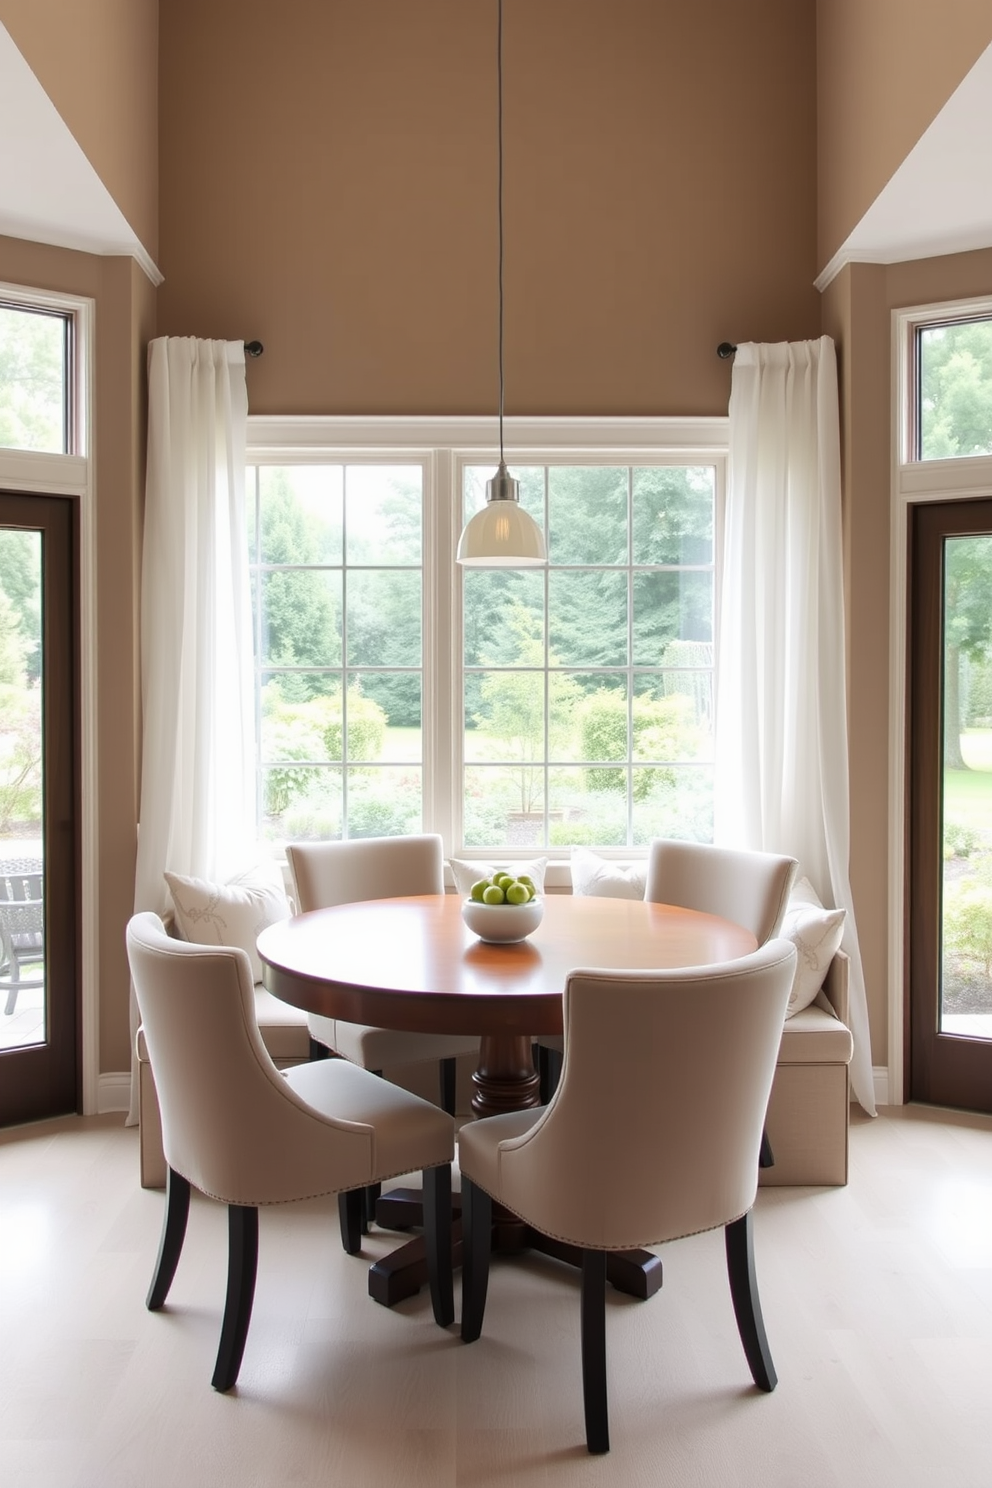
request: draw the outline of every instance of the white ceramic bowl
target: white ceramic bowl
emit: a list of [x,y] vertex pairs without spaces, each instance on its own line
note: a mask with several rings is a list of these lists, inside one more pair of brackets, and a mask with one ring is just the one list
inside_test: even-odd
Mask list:
[[522,941],[537,928],[543,916],[543,901],[538,897],[525,904],[519,905],[508,904],[488,905],[469,899],[463,900],[461,912],[463,919],[468,928],[482,940],[491,943],[508,943]]

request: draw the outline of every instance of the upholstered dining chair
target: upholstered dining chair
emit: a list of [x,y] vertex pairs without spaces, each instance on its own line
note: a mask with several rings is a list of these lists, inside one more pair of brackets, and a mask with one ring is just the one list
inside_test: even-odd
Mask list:
[[587,1446],[594,1454],[609,1450],[606,1353],[605,1288],[608,1252],[646,1246],[724,1226],[731,1299],[750,1372],[760,1390],[773,1390],[776,1377],[762,1319],[754,1267],[752,1209],[757,1190],[758,1151],[796,959],[793,943],[776,939],[740,960],[687,970],[634,972],[575,970],[568,978],[564,995],[565,1061],[556,1094],[547,1107],[490,1117],[465,1125],[458,1136],[463,1210],[462,1339],[470,1343],[481,1334],[488,1282],[492,1201],[502,1204],[525,1223],[582,1251],[581,1350]]
[[[668,904],[719,916],[751,930],[760,946],[780,931],[798,869],[797,860],[786,856],[672,839],[654,839],[650,844],[644,900]],[[560,1072],[562,1041],[559,1036],[543,1035],[537,1041],[541,1057],[542,1102],[548,1101]],[[762,1150],[762,1166],[771,1166],[771,1151],[766,1141]]]
[[450,1167],[454,1146],[454,1120],[439,1108],[342,1060],[311,1062],[280,1073],[263,1045],[256,1024],[250,960],[242,948],[199,945],[172,939],[157,914],[135,914],[127,927],[127,954],[159,1098],[167,1173],[166,1208],[158,1258],[146,1303],[151,1311],[163,1307],[177,1269],[187,1226],[191,1186],[229,1206],[229,1264],[226,1304],[212,1384],[222,1392],[236,1383],[247,1338],[257,1269],[259,1207],[337,1192],[347,1250],[359,1249],[366,1185],[422,1167],[424,1179],[424,1220],[431,1296],[435,1320],[444,1327],[452,1321]]
[[[287,844],[286,850],[300,913],[357,901],[444,893],[442,838],[435,833],[406,836]],[[385,1067],[440,1060],[440,1099],[443,1109],[454,1115],[456,1059],[461,1054],[478,1054],[478,1037],[405,1032],[352,1023],[311,1014],[308,1019],[311,1039],[353,1063],[379,1074]]]

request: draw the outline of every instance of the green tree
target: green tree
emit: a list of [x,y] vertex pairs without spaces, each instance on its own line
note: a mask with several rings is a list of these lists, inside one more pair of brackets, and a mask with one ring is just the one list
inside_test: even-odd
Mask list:
[[961,754],[960,742],[963,720],[961,678],[963,656],[979,662],[988,658],[992,647],[992,538],[978,536],[949,538],[945,544],[944,599],[944,769],[962,770],[968,768]]
[[[520,767],[511,772],[519,787],[520,810],[527,811],[537,809],[541,775],[532,767],[562,751],[575,731],[575,709],[582,697],[582,689],[569,675],[552,670],[547,673],[548,702],[547,732],[545,726],[545,699],[544,648],[541,628],[530,610],[521,605],[511,606],[504,623],[515,633],[515,653],[521,666],[535,669],[492,671],[483,676],[479,689],[480,707],[473,721],[499,744],[504,759]],[[548,662],[553,669],[558,663],[552,654]],[[483,664],[493,664],[484,656]]]
[[982,320],[923,329],[920,339],[920,377],[921,453],[924,460],[992,453],[992,320]]
[[[339,579],[335,575],[330,583],[319,567],[278,567],[262,574],[263,636],[263,664],[284,667],[328,667],[342,664]],[[266,482],[262,511],[260,558],[264,565],[318,565],[327,561],[329,523],[304,507],[292,490],[285,471],[274,470]],[[296,678],[282,678],[283,695],[300,700],[329,689],[333,683],[310,674]]]
[[66,317],[9,306],[0,306],[0,447],[62,453],[65,446],[64,399]]

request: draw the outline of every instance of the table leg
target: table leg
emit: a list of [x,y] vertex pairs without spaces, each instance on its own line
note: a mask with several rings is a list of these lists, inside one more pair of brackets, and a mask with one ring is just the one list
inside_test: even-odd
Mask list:
[[471,1103],[474,1115],[478,1118],[536,1107],[540,1104],[539,1077],[534,1067],[531,1038],[527,1036],[486,1035],[481,1038],[478,1067],[472,1077],[475,1090]]

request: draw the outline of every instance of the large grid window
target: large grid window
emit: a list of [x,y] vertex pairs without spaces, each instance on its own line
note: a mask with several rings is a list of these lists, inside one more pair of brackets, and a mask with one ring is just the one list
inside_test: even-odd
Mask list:
[[273,842],[439,831],[450,854],[547,853],[564,859],[575,844],[623,856],[660,835],[712,840],[714,644],[725,421],[539,422],[526,457],[509,461],[524,504],[547,533],[548,567],[518,570],[458,567],[454,554],[462,524],[481,506],[494,465],[490,425],[475,420],[389,421],[249,421],[248,530],[254,604],[259,834]]
[[[463,589],[464,726],[463,833],[466,847],[638,846],[661,834],[709,841],[712,835],[714,564],[715,470],[706,466],[542,465],[513,470],[521,485],[521,502],[546,530],[549,562],[546,570],[467,569]],[[488,468],[464,469],[466,516],[481,505]]]

